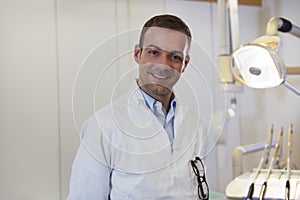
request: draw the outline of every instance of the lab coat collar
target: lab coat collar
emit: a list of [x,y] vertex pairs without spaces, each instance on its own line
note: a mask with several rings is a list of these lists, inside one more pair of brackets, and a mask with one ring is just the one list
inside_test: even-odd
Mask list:
[[[180,98],[178,98],[175,94],[176,102],[175,116],[174,123],[174,137],[173,150],[179,149],[182,147],[179,145],[183,143],[176,140],[180,139],[178,138],[178,134],[181,132],[182,135],[182,131],[179,131],[180,125],[184,119],[185,114],[186,115],[188,108],[188,106],[182,107],[181,104]],[[147,109],[148,113],[148,117],[151,116],[152,120],[156,121],[157,121],[157,126],[161,126],[157,120],[156,119],[154,120],[155,116],[150,111],[147,106],[141,91],[137,83],[137,80],[136,80],[131,84],[130,89],[127,95],[129,96],[129,100],[132,105],[137,105],[142,107],[144,111],[145,112],[144,108],[145,109]],[[144,120],[149,120],[146,116]],[[166,132],[166,138],[169,138],[167,137],[167,133]],[[176,94],[176,91],[173,93]]]

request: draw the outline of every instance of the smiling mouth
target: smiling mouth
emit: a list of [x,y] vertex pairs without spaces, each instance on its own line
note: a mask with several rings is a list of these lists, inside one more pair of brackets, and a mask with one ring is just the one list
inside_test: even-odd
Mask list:
[[170,77],[171,76],[158,74],[152,73],[151,74],[152,76],[157,79],[169,79]]

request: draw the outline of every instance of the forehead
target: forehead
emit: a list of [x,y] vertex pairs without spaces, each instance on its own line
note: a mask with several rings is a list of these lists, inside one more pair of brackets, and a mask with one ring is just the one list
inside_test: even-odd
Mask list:
[[171,51],[180,51],[185,52],[188,46],[188,37],[184,34],[178,31],[173,30],[164,28],[156,27],[150,27],[146,32],[144,36],[143,46],[145,47],[150,46],[152,45],[157,46],[164,50]]

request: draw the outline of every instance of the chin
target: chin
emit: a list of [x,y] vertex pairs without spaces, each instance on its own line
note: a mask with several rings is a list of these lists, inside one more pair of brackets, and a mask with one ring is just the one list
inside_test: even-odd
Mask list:
[[161,85],[153,84],[149,89],[153,94],[162,96],[165,95],[169,94],[172,90],[172,89],[166,87]]

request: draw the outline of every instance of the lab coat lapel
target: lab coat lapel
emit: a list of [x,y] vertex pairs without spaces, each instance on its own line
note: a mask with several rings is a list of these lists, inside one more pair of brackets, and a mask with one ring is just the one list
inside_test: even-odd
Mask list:
[[188,149],[190,148],[192,150],[197,152],[200,150],[195,148],[197,147],[194,145],[198,143],[200,138],[199,134],[200,134],[199,130],[201,129],[202,124],[197,115],[192,113],[193,112],[188,106],[184,106],[184,108],[181,104],[179,100],[178,106],[176,106],[175,116],[174,127],[174,133],[175,137],[174,140],[173,149],[178,151],[182,153]]

